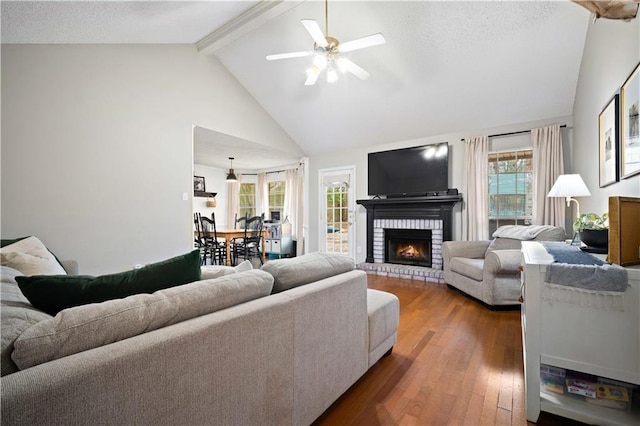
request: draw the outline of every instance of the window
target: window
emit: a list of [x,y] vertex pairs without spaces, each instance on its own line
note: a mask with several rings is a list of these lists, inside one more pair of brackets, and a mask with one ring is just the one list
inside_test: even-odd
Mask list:
[[246,216],[251,217],[256,215],[256,183],[240,183],[240,193],[239,208],[238,217],[242,217]]
[[326,238],[326,251],[332,253],[349,253],[348,244],[348,225],[348,201],[349,189],[345,182],[338,186],[333,185],[326,188],[326,221],[327,225]]
[[489,228],[490,236],[499,226],[516,224],[529,225],[533,216],[533,152],[530,148],[522,150],[490,153],[488,166],[489,180]]
[[282,222],[284,219],[283,210],[284,206],[285,186],[285,181],[273,181],[268,183],[268,193],[269,201],[268,205],[269,215],[273,212],[279,212]]

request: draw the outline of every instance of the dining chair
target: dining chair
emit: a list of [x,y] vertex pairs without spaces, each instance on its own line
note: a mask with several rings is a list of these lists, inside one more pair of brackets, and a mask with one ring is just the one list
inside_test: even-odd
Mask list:
[[242,257],[245,261],[257,257],[262,265],[263,262],[262,257],[262,242],[263,216],[254,216],[247,219],[245,223],[244,236],[243,238],[234,239],[232,246],[233,264],[237,264],[238,257]]
[[206,217],[200,216],[201,227],[206,245],[209,250],[212,264],[226,265],[226,244],[224,239],[218,239],[215,220],[215,216],[212,213],[212,220]]
[[249,218],[248,215],[243,216],[239,218],[237,213],[235,214],[234,223],[234,229],[243,229],[246,227],[246,223]]
[[213,253],[211,247],[207,243],[202,227],[201,214],[199,213],[194,213],[194,221],[195,229],[194,242],[194,246],[200,250],[201,265],[206,265],[206,259],[210,258],[213,264]]

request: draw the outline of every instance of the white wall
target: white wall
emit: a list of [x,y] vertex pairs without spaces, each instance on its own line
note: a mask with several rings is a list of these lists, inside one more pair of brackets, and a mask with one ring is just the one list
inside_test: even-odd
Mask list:
[[209,198],[201,197],[193,197],[193,213],[199,212],[202,216],[211,217],[211,213],[215,213],[216,225],[217,229],[229,228],[233,228],[233,223],[229,223],[227,216],[227,188],[226,177],[228,170],[195,163],[193,172],[194,176],[203,176],[205,179],[206,192],[218,193],[215,198],[216,204],[216,208],[207,207],[206,203]]
[[1,229],[2,239],[37,234],[61,259],[78,259],[81,273],[97,274],[119,271],[186,252],[193,248],[191,195],[193,188],[192,128],[196,125],[284,150],[296,146],[295,153],[301,150],[215,58],[202,55],[192,45],[2,45],[2,88]]
[[608,211],[608,197],[616,195],[640,197],[640,174],[603,188],[599,188],[598,147],[598,116],[605,104],[619,88],[640,60],[640,17],[629,22],[600,19],[589,24],[574,105],[574,171],[582,176],[592,196],[579,198],[581,213],[594,212],[599,214]]
[[[568,128],[563,130],[563,139],[565,146],[572,146],[572,118],[567,116],[507,126],[483,129],[471,132],[455,133],[373,146],[363,147],[348,151],[342,151],[309,158],[309,230],[309,251],[318,251],[319,204],[318,195],[319,191],[318,178],[318,170],[325,168],[356,165],[356,199],[368,199],[367,188],[367,153],[372,152],[442,142],[449,142],[449,178],[450,188],[457,188],[462,193],[464,174],[464,143],[460,140],[465,137],[476,135],[489,135],[527,130],[553,124],[567,124]],[[356,209],[356,247],[360,246],[360,253],[356,253],[356,261],[361,262],[365,260],[366,254],[366,210],[359,205]],[[463,203],[458,203],[454,208],[453,233],[454,239],[461,239],[462,233],[462,215]],[[565,150],[566,154],[570,156],[570,150]],[[521,139],[517,138],[516,144],[520,143]]]

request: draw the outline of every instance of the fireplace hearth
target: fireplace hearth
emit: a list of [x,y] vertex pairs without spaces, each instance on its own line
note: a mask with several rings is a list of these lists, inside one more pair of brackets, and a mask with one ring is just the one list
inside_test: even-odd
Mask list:
[[384,255],[385,253],[384,261],[386,263],[421,266],[428,267],[432,267],[432,234],[431,230],[401,229],[384,229],[385,246]]

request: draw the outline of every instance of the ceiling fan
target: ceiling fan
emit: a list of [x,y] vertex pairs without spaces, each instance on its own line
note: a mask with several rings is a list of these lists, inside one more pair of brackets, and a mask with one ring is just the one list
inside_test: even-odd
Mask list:
[[306,71],[307,75],[305,85],[314,85],[322,71],[327,70],[327,81],[331,83],[337,81],[339,77],[338,72],[349,72],[365,81],[371,74],[341,54],[386,43],[383,35],[378,33],[353,40],[341,44],[336,38],[328,36],[328,0],[325,0],[325,32],[324,35],[316,21],[307,19],[300,20],[315,42],[312,50],[269,55],[265,58],[270,61],[275,60],[314,56],[313,65]]

